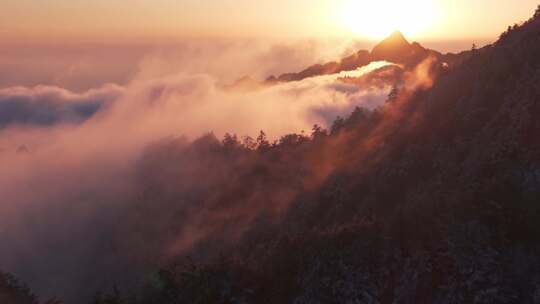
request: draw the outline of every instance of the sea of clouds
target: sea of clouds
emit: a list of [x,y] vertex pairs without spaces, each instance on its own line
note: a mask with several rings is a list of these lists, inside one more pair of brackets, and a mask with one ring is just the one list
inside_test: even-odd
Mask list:
[[137,191],[131,178],[141,156],[148,146],[165,138],[187,137],[188,143],[211,131],[219,138],[226,133],[255,136],[263,129],[272,140],[289,133],[309,132],[315,123],[327,128],[337,116],[347,116],[355,107],[376,108],[387,99],[389,87],[364,87],[340,81],[343,76],[359,77],[389,63],[376,63],[358,70],[286,83],[237,88],[229,86],[240,76],[253,71],[254,79],[262,79],[270,74],[302,68],[306,58],[320,58],[309,44],[271,46],[263,49],[249,49],[250,44],[221,45],[205,43],[191,46],[182,52],[154,52],[141,58],[133,75],[123,83],[105,83],[93,88],[78,90],[50,84],[30,86],[8,86],[0,89],[0,242],[3,248],[0,252],[0,270],[16,273],[40,294],[61,296],[68,299],[82,293],[109,286],[123,279],[111,275],[109,281],[102,279],[109,274],[123,274],[133,266],[105,235],[114,231]]

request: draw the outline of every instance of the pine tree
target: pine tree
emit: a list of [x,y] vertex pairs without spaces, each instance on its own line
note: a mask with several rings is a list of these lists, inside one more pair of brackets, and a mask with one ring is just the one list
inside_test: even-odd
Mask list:
[[318,140],[318,139],[326,137],[328,134],[327,130],[324,129],[320,126],[316,124],[315,124],[312,129],[312,133],[311,136],[313,140]]
[[267,139],[265,132],[261,130],[258,137],[257,138],[257,144],[258,150],[263,151],[263,152],[266,151],[270,148],[270,144]]

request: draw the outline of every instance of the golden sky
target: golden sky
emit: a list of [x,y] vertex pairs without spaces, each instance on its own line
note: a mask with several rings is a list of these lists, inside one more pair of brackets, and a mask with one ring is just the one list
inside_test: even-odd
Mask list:
[[36,39],[74,39],[95,38],[106,39],[199,36],[307,37],[355,36],[375,40],[395,27],[401,27],[405,34],[416,39],[467,39],[471,38],[488,39],[494,38],[510,24],[528,19],[533,13],[537,5],[537,0],[398,0],[258,0],[45,0],[0,0],[0,38],[4,40],[30,37]]

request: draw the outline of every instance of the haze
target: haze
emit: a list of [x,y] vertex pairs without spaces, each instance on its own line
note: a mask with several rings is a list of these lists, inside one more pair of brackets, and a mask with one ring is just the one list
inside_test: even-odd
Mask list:
[[[480,40],[493,39],[510,24],[526,20],[535,8],[536,0],[511,1],[507,0],[480,0],[476,1],[456,0],[410,1],[405,12],[400,5],[401,1],[379,1],[379,5],[374,6],[367,1],[341,0],[337,1],[325,0],[274,1],[222,0],[205,1],[185,0],[159,0],[151,1],[135,0],[128,3],[121,0],[72,1],[64,0],[23,0],[17,1],[3,0],[0,15],[0,35],[3,39],[16,40],[30,39],[44,42],[52,39],[81,41],[90,39],[116,41],[120,40],[169,39],[188,36],[269,37],[346,37],[362,36],[373,39],[373,35],[358,32],[344,16],[345,12],[359,19],[380,20],[382,24],[388,16],[394,16],[396,7],[400,8],[399,13],[411,15],[423,11],[427,3],[432,6],[437,18],[415,33],[414,39],[437,40],[475,39]],[[419,14],[416,18],[433,18]]]

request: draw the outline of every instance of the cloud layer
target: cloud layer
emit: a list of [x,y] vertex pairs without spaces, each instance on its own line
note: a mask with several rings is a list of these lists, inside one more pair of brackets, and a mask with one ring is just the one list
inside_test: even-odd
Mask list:
[[64,123],[80,123],[92,116],[108,104],[120,97],[123,91],[119,86],[109,85],[100,89],[90,90],[85,93],[81,94],[74,93],[62,88],[47,86],[38,86],[34,88],[17,87],[0,89],[0,129],[4,128],[10,125],[25,125],[48,126]]
[[[372,109],[382,104],[388,95],[389,87],[373,87],[339,81],[342,77],[363,75],[386,64],[378,63],[358,71],[318,77],[250,90],[237,90],[225,88],[220,78],[208,73],[171,73],[159,70],[155,65],[124,86],[109,85],[79,93],[56,87],[38,86],[33,88],[15,87],[0,90],[0,211],[0,239],[7,250],[0,251],[0,268],[18,274],[40,293],[46,295],[60,292],[68,298],[81,292],[109,286],[122,279],[113,275],[110,282],[102,282],[103,272],[119,275],[149,265],[148,261],[126,258],[129,252],[141,249],[128,240],[120,245],[115,235],[128,219],[123,217],[141,195],[136,173],[148,148],[162,139],[186,136],[190,139],[180,146],[191,147],[189,142],[211,131],[220,137],[227,132],[255,136],[264,129],[272,140],[289,133],[309,131],[314,124],[328,126],[338,115],[345,116],[358,106]],[[222,178],[211,176],[218,166],[206,166],[200,152],[187,150],[177,155],[185,158],[181,180],[174,180],[175,193],[187,198],[195,195],[191,190],[201,184],[201,193],[208,193],[221,185]],[[185,241],[204,235],[203,231],[186,231],[177,237],[180,243],[167,245],[164,251],[175,251],[190,244]],[[228,164],[220,170],[230,175],[238,171],[234,164],[225,159],[218,162]],[[200,227],[199,216],[191,219],[194,227]],[[159,227],[159,223],[148,223],[149,227]],[[279,201],[289,194],[279,193]],[[58,286],[71,286],[67,290]]]

